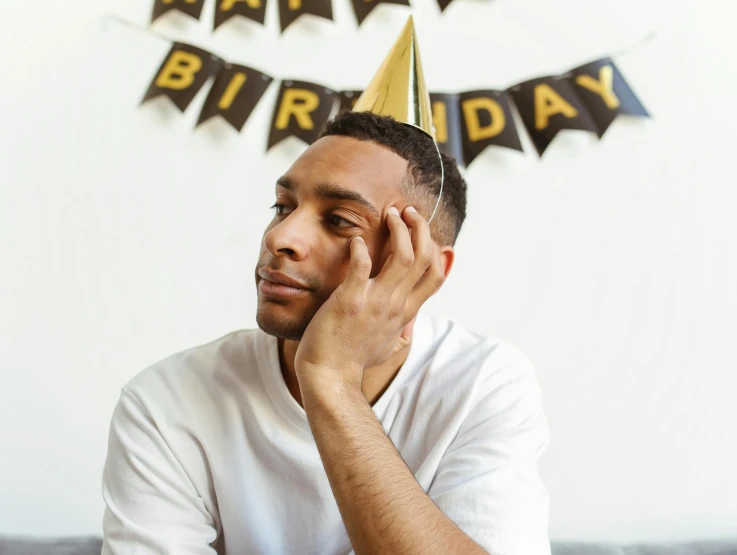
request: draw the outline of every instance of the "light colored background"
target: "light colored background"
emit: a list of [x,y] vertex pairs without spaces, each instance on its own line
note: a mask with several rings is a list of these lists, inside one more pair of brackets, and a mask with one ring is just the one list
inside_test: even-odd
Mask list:
[[[507,86],[531,77],[560,72],[623,48],[656,30],[656,39],[616,61],[654,117],[652,121],[618,121],[600,143],[585,135],[560,136],[543,160],[496,149],[487,150],[468,171],[470,205],[451,278],[424,310],[454,317],[471,329],[501,336],[522,348],[537,365],[553,439],[541,467],[552,496],[551,535],[555,538],[670,539],[737,534],[737,376],[737,257],[737,183],[735,130],[737,5],[733,0],[624,0],[614,3],[577,0],[457,0],[442,17],[433,0],[412,0],[429,86],[435,91]],[[109,420],[121,386],[146,366],[170,354],[255,323],[254,269],[262,231],[271,215],[273,183],[303,146],[289,141],[265,155],[266,135],[277,87],[273,84],[240,136],[218,121],[193,132],[205,89],[182,117],[164,101],[137,105],[169,45],[111,22],[103,32],[100,19],[106,11],[145,25],[152,0],[3,1],[1,19],[0,234],[0,533],[100,534],[103,506],[100,489]],[[155,29],[278,76],[316,80],[340,89],[364,86],[407,18],[407,8],[382,6],[357,30],[348,0],[334,0],[336,24],[305,18],[279,37],[275,1],[270,0],[266,29],[240,20],[211,33],[213,0],[207,2],[202,23],[171,15]]]

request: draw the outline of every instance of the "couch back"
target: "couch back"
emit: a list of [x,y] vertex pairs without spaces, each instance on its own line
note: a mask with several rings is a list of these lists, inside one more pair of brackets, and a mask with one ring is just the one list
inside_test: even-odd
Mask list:
[[[731,541],[700,541],[684,543],[638,544],[589,543],[556,541],[551,542],[552,555],[737,555],[737,537]],[[0,538],[0,555],[100,555],[102,544],[101,539],[92,537],[82,538],[46,539],[24,538]]]

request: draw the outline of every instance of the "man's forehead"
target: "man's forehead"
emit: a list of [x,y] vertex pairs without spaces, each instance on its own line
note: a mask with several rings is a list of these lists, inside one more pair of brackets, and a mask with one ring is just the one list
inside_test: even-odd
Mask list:
[[408,162],[387,148],[372,142],[343,136],[326,136],[313,143],[295,162],[284,176],[295,186],[300,186],[302,182],[315,184],[329,182],[345,187],[372,190],[378,195],[397,191],[407,173]]

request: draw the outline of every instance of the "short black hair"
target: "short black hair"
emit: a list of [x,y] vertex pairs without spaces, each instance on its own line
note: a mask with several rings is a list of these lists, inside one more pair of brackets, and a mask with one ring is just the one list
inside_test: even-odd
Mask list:
[[[391,117],[379,115],[369,112],[359,112],[343,111],[329,121],[320,136],[345,136],[361,140],[370,141],[387,148],[408,161],[408,176],[405,193],[413,202],[420,212],[428,219],[435,207],[440,189],[441,175],[440,160],[433,140],[420,129],[397,121]],[[445,173],[441,200],[430,226],[433,239],[440,245],[454,245],[466,216],[466,196],[467,186],[453,157],[441,154]]]

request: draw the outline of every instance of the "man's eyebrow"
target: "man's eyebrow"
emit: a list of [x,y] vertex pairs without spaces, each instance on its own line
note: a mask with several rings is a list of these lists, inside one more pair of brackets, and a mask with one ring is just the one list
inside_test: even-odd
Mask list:
[[[316,186],[314,193],[317,198],[322,199],[330,199],[350,201],[358,203],[372,213],[372,215],[379,219],[381,218],[381,213],[374,205],[358,192],[329,183],[322,183]],[[290,191],[294,191],[295,187],[292,181],[285,177],[282,177],[277,180],[276,184]]]

